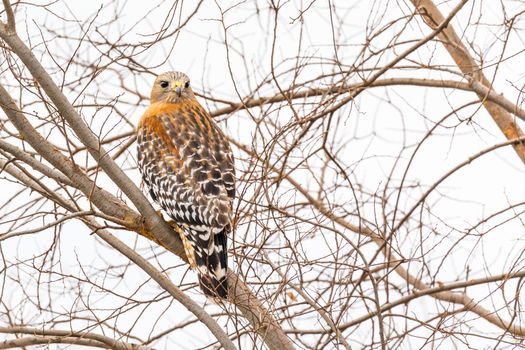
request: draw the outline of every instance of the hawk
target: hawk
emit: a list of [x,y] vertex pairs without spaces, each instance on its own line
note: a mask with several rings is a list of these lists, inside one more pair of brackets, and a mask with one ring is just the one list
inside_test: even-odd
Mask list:
[[200,286],[205,295],[214,298],[226,298],[227,294],[226,272],[227,268],[227,237],[232,229],[232,204],[235,192],[234,163],[230,144],[223,133],[212,119],[210,115],[198,102],[190,86],[190,80],[185,74],[178,72],[166,72],[157,77],[151,91],[150,104],[138,123],[137,137],[138,147],[138,165],[144,182],[153,198],[181,230],[180,234],[191,268],[197,268]]

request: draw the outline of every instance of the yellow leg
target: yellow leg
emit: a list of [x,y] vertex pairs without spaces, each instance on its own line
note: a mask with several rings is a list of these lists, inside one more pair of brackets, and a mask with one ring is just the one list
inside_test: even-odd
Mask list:
[[169,223],[179,235],[182,241],[183,245],[188,261],[192,270],[197,268],[195,257],[194,250],[190,242],[184,233],[181,227],[177,225],[174,221],[171,220],[167,222]]

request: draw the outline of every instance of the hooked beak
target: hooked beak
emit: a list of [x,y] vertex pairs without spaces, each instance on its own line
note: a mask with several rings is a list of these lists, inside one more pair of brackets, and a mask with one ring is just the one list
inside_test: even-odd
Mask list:
[[173,85],[171,90],[176,93],[178,97],[181,97],[182,93],[182,91],[183,83],[179,81],[175,81]]

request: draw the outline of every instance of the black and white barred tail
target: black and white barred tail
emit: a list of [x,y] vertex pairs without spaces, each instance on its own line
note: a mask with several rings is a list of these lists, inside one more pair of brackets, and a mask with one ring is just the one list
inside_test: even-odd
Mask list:
[[[200,287],[205,295],[213,299],[217,298],[226,299],[228,294],[227,275],[227,235],[229,230],[226,228],[212,230],[208,227],[198,225],[187,227],[186,232],[194,250],[195,263],[197,268]],[[214,235],[211,239],[209,235]]]

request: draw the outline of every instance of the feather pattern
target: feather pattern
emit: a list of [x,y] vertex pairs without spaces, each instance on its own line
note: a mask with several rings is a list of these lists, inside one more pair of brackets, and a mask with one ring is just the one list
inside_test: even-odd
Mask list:
[[[225,298],[227,294],[226,274],[227,266],[227,237],[231,231],[232,203],[235,192],[235,178],[234,163],[230,145],[223,133],[196,99],[192,93],[185,97],[153,98],[154,92],[152,91],[152,103],[140,120],[138,126],[138,163],[143,179],[153,198],[182,229],[188,244],[186,251],[187,256],[193,255],[198,272],[201,288],[207,296]],[[160,76],[156,81],[167,81],[169,85],[174,80],[181,79],[180,73],[170,72]]]

